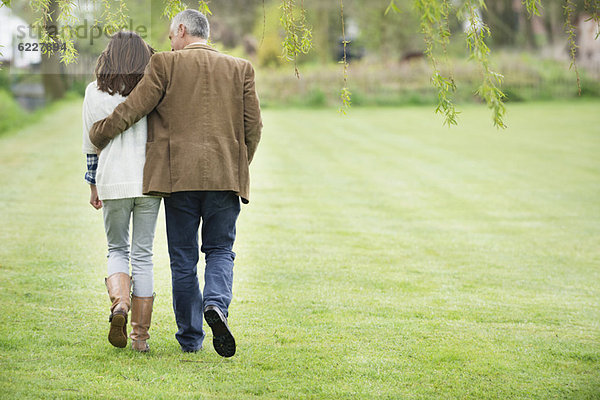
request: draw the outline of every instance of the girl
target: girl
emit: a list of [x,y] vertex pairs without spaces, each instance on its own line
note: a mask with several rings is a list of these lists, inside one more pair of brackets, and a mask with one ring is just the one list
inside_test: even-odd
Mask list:
[[[154,298],[153,279],[152,249],[160,198],[142,195],[142,182],[147,134],[147,122],[145,117],[114,139],[99,154],[89,139],[89,131],[94,122],[105,118],[125,99],[143,77],[144,70],[154,50],[136,33],[121,31],[113,36],[98,59],[95,71],[96,80],[87,86],[83,105],[83,151],[87,156],[88,171],[85,176],[91,191],[90,204],[97,209],[102,208],[108,247],[108,277],[105,281],[109,296],[112,302],[110,318],[109,342],[115,347],[127,347],[127,316],[131,308],[132,349],[144,352],[150,350],[147,342]],[[130,219],[132,222],[132,242],[130,247],[129,238]],[[132,279],[129,275],[129,264],[131,260]],[[130,299],[131,286],[133,286],[133,293]]]

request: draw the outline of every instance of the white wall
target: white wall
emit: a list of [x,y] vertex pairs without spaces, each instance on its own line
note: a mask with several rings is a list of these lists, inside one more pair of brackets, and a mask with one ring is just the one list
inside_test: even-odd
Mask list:
[[11,10],[4,6],[0,8],[0,47],[0,54],[0,61],[11,61],[11,67],[22,68],[30,66],[32,64],[36,64],[41,62],[41,53],[39,47],[37,51],[18,51],[18,43],[36,43],[36,39],[27,37],[22,39],[17,37],[17,29],[20,25],[26,27],[25,31],[29,31],[27,22],[20,18],[12,14]]

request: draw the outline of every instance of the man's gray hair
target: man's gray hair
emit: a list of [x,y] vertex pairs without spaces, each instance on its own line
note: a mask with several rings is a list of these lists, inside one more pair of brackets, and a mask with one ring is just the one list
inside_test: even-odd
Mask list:
[[205,39],[209,39],[210,31],[209,23],[206,16],[197,10],[191,9],[187,9],[182,11],[175,16],[172,21],[170,31],[176,33],[177,28],[181,23],[185,26],[189,35]]

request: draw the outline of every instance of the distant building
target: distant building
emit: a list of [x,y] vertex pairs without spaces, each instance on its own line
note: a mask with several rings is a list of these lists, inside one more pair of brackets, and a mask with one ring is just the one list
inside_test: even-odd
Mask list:
[[4,5],[0,10],[0,62],[7,64],[12,68],[28,68],[41,63],[41,53],[39,48],[35,51],[31,51],[19,50],[19,43],[37,44],[35,38],[26,37],[18,38],[19,26],[22,31],[28,31],[29,26],[26,21],[12,14],[11,10]]

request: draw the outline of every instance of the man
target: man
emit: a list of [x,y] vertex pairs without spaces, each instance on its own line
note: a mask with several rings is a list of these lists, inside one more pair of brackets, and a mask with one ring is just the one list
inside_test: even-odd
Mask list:
[[[221,54],[207,44],[209,25],[205,15],[190,8],[175,15],[170,28],[171,52],[156,53],[151,58],[143,78],[125,101],[118,106],[110,116],[94,124],[90,132],[91,142],[100,149],[142,117],[148,115],[148,135],[143,182],[143,194],[164,196],[168,244],[172,276],[173,306],[178,327],[176,337],[184,353],[201,350],[203,339],[202,314],[212,330],[214,348],[222,357],[232,357],[236,351],[235,340],[227,324],[228,310],[232,295],[234,253],[232,249],[236,232],[236,221],[240,211],[240,198],[243,203],[249,202],[249,167],[260,138],[262,125],[258,98],[255,91],[254,70],[248,61]],[[198,232],[201,220],[202,251],[206,260],[204,298],[199,288],[197,265],[199,257]]]

